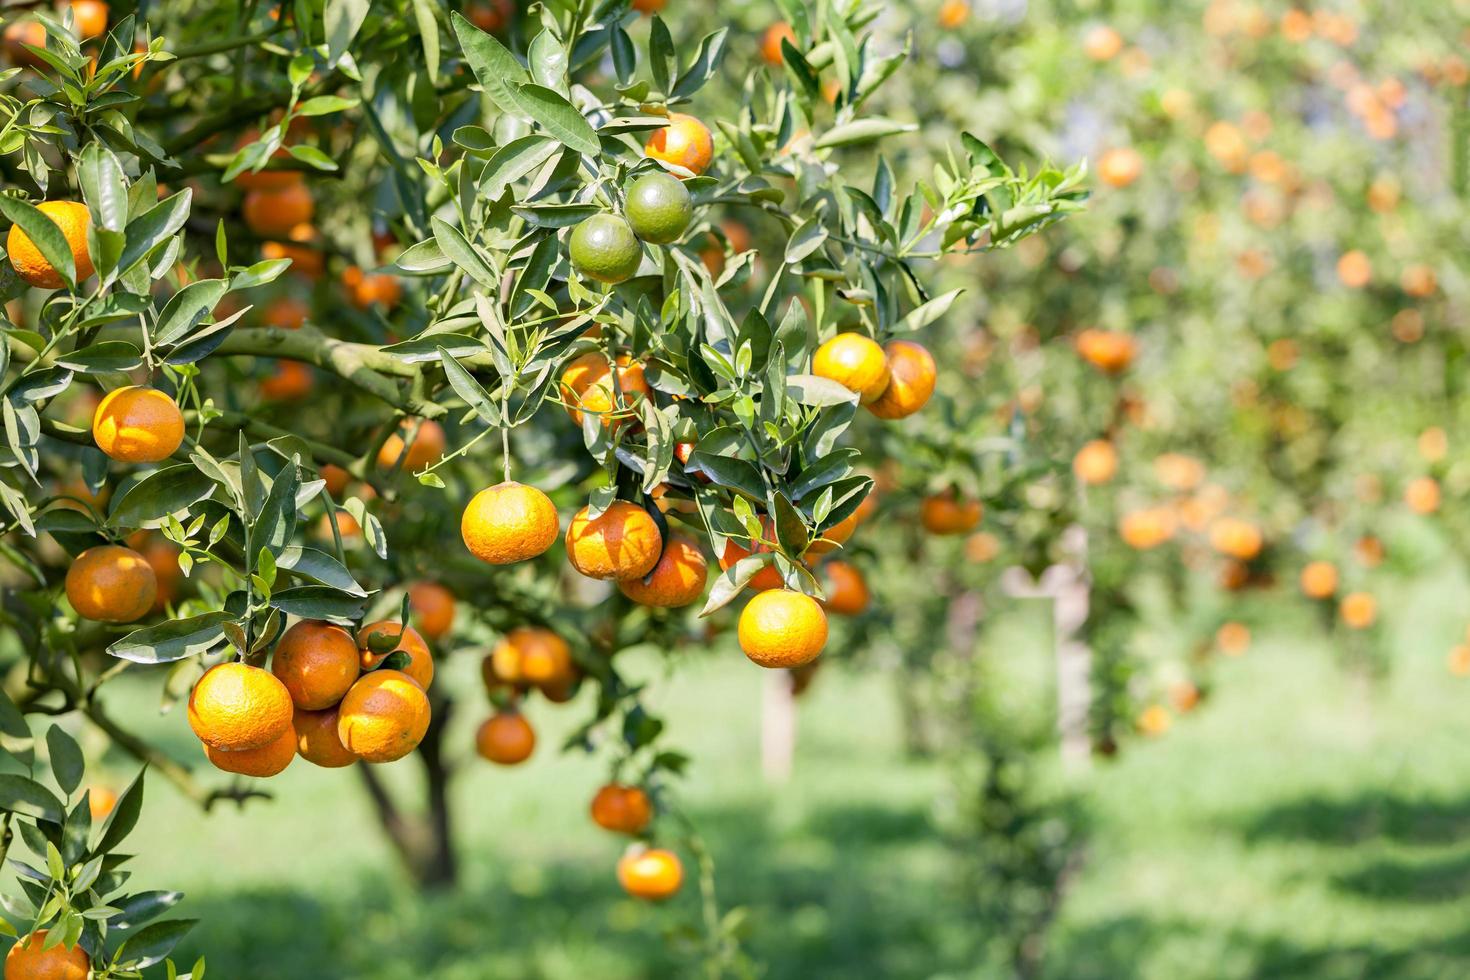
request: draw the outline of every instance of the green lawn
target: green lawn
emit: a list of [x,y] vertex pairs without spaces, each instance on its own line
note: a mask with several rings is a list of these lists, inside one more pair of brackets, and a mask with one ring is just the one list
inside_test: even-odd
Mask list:
[[[1137,744],[1078,783],[1091,816],[1084,868],[1072,884],[1048,947],[1048,975],[1071,978],[1432,977],[1470,974],[1470,765],[1465,761],[1470,683],[1448,677],[1443,652],[1465,625],[1450,599],[1463,585],[1444,581],[1432,592],[1406,588],[1388,604],[1397,669],[1376,686],[1340,669],[1329,646],[1296,628],[1261,634],[1247,657],[1223,665],[1213,700],[1158,742]],[[297,765],[272,784],[278,799],[203,817],[155,780],[134,847],[139,887],[178,887],[189,893],[182,910],[204,920],[183,954],[207,953],[213,976],[371,980],[686,976],[693,973],[688,953],[665,942],[663,931],[698,914],[692,887],[667,907],[644,907],[621,898],[611,872],[621,844],[589,823],[584,806],[602,771],[588,759],[548,751],[567,712],[538,704],[535,719],[547,729],[542,751],[522,770],[500,770],[470,760],[455,793],[465,881],[458,894],[423,899],[398,875],[352,773]],[[947,787],[943,769],[903,758],[889,679],[875,672],[827,670],[804,703],[796,777],[784,788],[765,787],[758,772],[760,672],[728,653],[691,666],[657,687],[676,741],[696,758],[683,795],[719,861],[722,902],[751,906],[750,951],[772,977],[975,977],[972,921],[952,884],[953,859],[935,832],[933,814]],[[475,691],[474,663],[445,664],[441,682]],[[197,750],[178,715],[160,721],[185,757]],[[457,719],[465,747],[477,717]]]

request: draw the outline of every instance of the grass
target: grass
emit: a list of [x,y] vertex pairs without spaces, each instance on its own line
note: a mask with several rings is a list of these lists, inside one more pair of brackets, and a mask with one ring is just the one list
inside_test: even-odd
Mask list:
[[[1465,625],[1450,599],[1464,584],[1441,576],[1434,588],[1389,595],[1386,639],[1397,653],[1393,674],[1375,683],[1344,669],[1328,643],[1295,627],[1262,631],[1249,655],[1221,666],[1213,699],[1156,743],[1135,744],[1078,783],[1090,816],[1086,856],[1047,944],[1046,975],[1061,978],[1432,977],[1470,974],[1470,781],[1466,781],[1467,683],[1447,677],[1443,654]],[[177,887],[189,894],[180,910],[203,919],[181,959],[206,952],[213,976],[371,980],[686,976],[695,973],[688,949],[665,941],[664,930],[697,919],[695,888],[660,908],[619,898],[612,870],[621,845],[586,820],[585,804],[603,775],[599,763],[549,750],[573,713],[541,705],[534,716],[546,739],[531,765],[507,771],[469,760],[454,793],[465,880],[456,893],[421,899],[397,872],[352,773],[295,766],[271,785],[278,799],[204,817],[155,780],[134,848],[138,888]],[[889,678],[873,670],[824,672],[803,705],[796,775],[787,787],[767,787],[758,776],[760,673],[727,653],[707,658],[657,685],[676,742],[696,759],[681,797],[715,853],[723,904],[750,907],[749,950],[771,977],[975,977],[977,925],[954,888],[953,861],[933,821],[948,784],[940,766],[903,757]],[[156,723],[183,758],[197,751],[180,716]],[[446,663],[441,682],[475,691],[474,663]],[[455,737],[467,750],[476,719],[466,710]]]

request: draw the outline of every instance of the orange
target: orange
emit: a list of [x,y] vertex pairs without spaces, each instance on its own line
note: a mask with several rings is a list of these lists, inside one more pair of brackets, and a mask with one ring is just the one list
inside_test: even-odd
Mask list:
[[351,475],[346,469],[331,463],[322,466],[319,472],[326,485],[326,489],[334,499],[341,500],[351,480]]
[[478,28],[489,33],[498,33],[508,27],[515,15],[515,0],[476,0],[465,5],[464,15]]
[[285,258],[291,259],[291,270],[309,279],[319,279],[324,270],[325,260],[322,253],[319,249],[299,244],[270,241],[263,243],[261,247],[262,258],[270,260]]
[[691,604],[703,594],[707,576],[707,561],[697,545],[691,538],[683,536],[671,536],[654,568],[644,577],[619,581],[619,589],[629,598],[643,605],[661,607],[676,607]]
[[686,114],[670,112],[668,116],[668,125],[654,132],[645,145],[644,150],[648,157],[686,170],[696,176],[703,174],[710,164],[713,156],[713,144],[710,130],[699,119]]
[[46,48],[46,32],[44,26],[38,21],[11,20],[4,29],[3,38],[6,53],[12,63],[18,66],[26,66],[41,67],[47,63],[21,45],[26,44],[39,48]]
[[1193,489],[1203,481],[1205,474],[1205,468],[1199,460],[1186,455],[1175,453],[1164,453],[1155,458],[1154,465],[1155,475],[1164,486],[1177,491],[1185,491]]
[[282,637],[272,658],[271,671],[284,684],[297,708],[315,711],[336,705],[356,681],[360,673],[357,643],[346,629],[324,621],[304,620],[290,627]]
[[1337,275],[1342,284],[1350,288],[1361,288],[1369,284],[1372,278],[1372,269],[1371,262],[1362,251],[1354,249],[1343,254],[1339,259],[1337,265]]
[[1355,556],[1360,564],[1369,568],[1375,567],[1382,563],[1385,556],[1385,547],[1380,539],[1371,535],[1359,538],[1355,543],[1354,548]]
[[293,230],[310,222],[314,214],[314,201],[310,190],[304,182],[292,182],[280,187],[248,191],[244,199],[242,209],[244,222],[251,231],[261,237],[291,237]]
[[554,631],[542,627],[520,626],[508,631],[492,650],[489,658],[495,678],[504,683],[559,687],[575,681],[577,672],[568,643]]
[[841,615],[858,616],[868,608],[870,598],[869,591],[864,578],[860,571],[850,563],[839,560],[833,560],[826,563],[824,589],[826,596],[824,606],[828,611]]
[[816,600],[802,593],[787,589],[775,589],[757,593],[747,604],[738,621],[737,634],[742,649],[752,661],[764,667],[792,667],[809,662],[819,656],[827,640],[828,628],[826,616]]
[[1437,481],[1433,477],[1423,476],[1410,481],[1405,487],[1404,500],[1411,510],[1420,515],[1430,515],[1440,508],[1441,494]]
[[295,749],[303,759],[317,766],[327,768],[339,768],[351,765],[358,757],[343,745],[339,732],[339,708],[335,706],[318,711],[305,711],[298,708],[294,713],[292,727],[295,739]]
[[826,529],[808,545],[806,553],[810,555],[820,555],[830,553],[846,543],[854,533],[859,523],[858,511],[856,509],[852,514],[836,524]]
[[1291,9],[1283,13],[1280,24],[1280,30],[1283,37],[1293,43],[1302,43],[1310,39],[1313,32],[1313,23],[1311,15],[1307,11],[1299,9]]
[[1251,642],[1251,635],[1249,629],[1243,624],[1236,622],[1227,622],[1218,629],[1215,635],[1215,643],[1222,653],[1228,656],[1240,656],[1248,650]]
[[1091,59],[1097,61],[1108,61],[1121,52],[1124,42],[1120,34],[1114,29],[1106,25],[1094,25],[1083,38],[1083,52]]
[[126,386],[110,391],[99,403],[93,416],[92,432],[95,443],[109,458],[126,463],[153,463],[166,459],[178,449],[184,438],[184,419],[176,402],[162,391],[138,386]]
[[812,374],[835,381],[858,395],[861,404],[870,404],[880,396],[889,383],[890,372],[884,350],[872,338],[850,332],[839,334],[822,344],[813,355]]
[[1172,538],[1177,528],[1177,522],[1173,513],[1162,507],[1153,507],[1133,511],[1124,515],[1120,523],[1120,534],[1126,544],[1137,550],[1149,550],[1163,544]]
[[[760,591],[783,588],[783,582],[780,572],[774,564],[768,562],[747,582],[747,587],[754,591]],[[724,548],[720,556],[719,563],[722,570],[727,570],[743,559],[750,556],[753,552],[732,538],[727,538]],[[763,535],[768,540],[774,537],[773,524],[769,517],[762,518]],[[761,554],[770,553],[773,549],[763,542],[756,542],[754,553]]]
[[366,274],[358,266],[349,266],[342,272],[342,281],[354,306],[366,310],[376,305],[391,310],[400,302],[402,295],[402,287],[398,277],[390,273],[378,273]]
[[61,943],[49,949],[42,949],[48,930],[38,929],[23,940],[13,945],[5,959],[5,980],[87,980],[90,974],[90,959],[86,951],[79,945],[67,948]]
[[927,496],[921,503],[921,521],[926,530],[935,535],[963,534],[973,529],[981,520],[983,508],[979,501],[959,499],[953,490],[944,493]]
[[297,750],[297,738],[293,728],[289,725],[274,741],[260,748],[235,751],[225,751],[206,744],[203,749],[207,758],[219,770],[247,776],[265,778],[274,776],[285,770],[295,758]]
[[619,425],[624,420],[612,417],[613,413],[626,414],[637,406],[640,399],[651,398],[652,392],[647,382],[642,364],[622,354],[617,359],[616,377],[605,355],[598,352],[588,352],[570,362],[561,376],[562,396],[573,422],[581,427],[584,411],[598,415],[605,427]]
[[144,556],[129,548],[115,545],[105,545],[87,549],[72,562],[65,579],[65,588],[68,600],[79,615],[95,621],[125,623],[140,619],[151,610],[157,594],[157,580],[153,569]]
[[1470,675],[1470,645],[1464,644],[1456,644],[1451,650],[1447,658],[1447,665],[1450,672],[1456,676],[1465,676]]
[[397,670],[379,669],[364,675],[352,686],[338,708],[338,736],[345,748],[365,761],[373,763],[391,762],[404,757],[419,744],[427,730],[431,715],[430,705],[422,687],[408,675]]
[[632,0],[631,8],[646,16],[662,11],[666,5],[667,0]]
[[1000,540],[994,535],[987,532],[980,532],[967,537],[964,550],[967,560],[981,564],[992,560],[1000,554],[1002,547]]
[[569,562],[582,574],[590,578],[624,580],[641,578],[654,568],[662,552],[662,539],[657,525],[643,508],[625,501],[614,501],[604,513],[595,518],[589,517],[589,507],[582,508],[573,518],[566,533],[565,541]]
[[1098,174],[1103,183],[1115,188],[1124,188],[1132,184],[1141,176],[1144,164],[1142,156],[1132,147],[1121,147],[1107,150],[1098,161]]
[[1121,332],[1096,329],[1088,329],[1081,332],[1076,339],[1076,347],[1080,355],[1091,364],[1107,373],[1116,374],[1126,369],[1132,362],[1136,354],[1136,342],[1132,336]]
[[789,41],[793,47],[797,47],[797,40],[794,30],[790,24],[784,21],[771,24],[763,34],[760,48],[762,57],[769,65],[780,66],[784,60],[782,48],[782,40]]
[[99,37],[106,32],[109,12],[108,4],[99,0],[72,0],[65,6],[69,7],[74,17],[74,26],[80,40],[85,41]]
[[539,556],[551,547],[559,533],[558,513],[549,497],[537,488],[514,482],[503,482],[478,492],[464,510],[461,522],[462,538],[468,550],[480,560],[497,565],[513,563]]
[[1175,708],[1181,714],[1186,714],[1197,706],[1201,698],[1201,691],[1191,680],[1179,680],[1169,686],[1169,697]]
[[232,660],[210,668],[195,685],[188,700],[187,713],[190,726],[198,738],[207,745],[229,753],[266,748],[290,730],[293,707],[290,691],[279,679],[266,670]]
[[1377,607],[1375,596],[1365,592],[1353,592],[1344,596],[1339,605],[1339,611],[1344,623],[1351,628],[1361,630],[1372,626],[1376,619]]
[[283,329],[295,330],[303,326],[310,313],[309,304],[295,297],[283,296],[272,301],[264,308],[263,319],[267,326]]
[[967,0],[944,0],[939,9],[937,19],[940,27],[946,30],[952,30],[961,27],[968,19],[970,15],[970,7]]
[[883,345],[890,379],[881,394],[865,407],[876,416],[888,420],[905,418],[923,408],[932,397],[937,377],[937,368],[933,356],[921,345],[910,341],[895,340]]
[[380,449],[377,458],[379,468],[390,469],[399,465],[399,459],[402,455],[401,469],[410,473],[418,471],[442,457],[446,446],[446,438],[442,426],[434,420],[422,420],[412,441],[405,450],[404,438],[411,430],[410,423],[404,423],[399,432],[389,436]]
[[1259,528],[1250,522],[1236,518],[1225,517],[1218,520],[1212,525],[1209,535],[1211,546],[1219,553],[1244,561],[1252,560],[1260,553],[1263,542],[1262,534]]
[[108,786],[93,786],[88,788],[88,795],[89,813],[94,823],[98,822],[107,817],[114,809],[118,799],[116,792]]
[[[91,276],[94,269],[87,242],[90,214],[85,204],[72,201],[47,201],[36,207],[59,228],[72,254],[76,274],[75,281],[79,283]],[[27,234],[17,225],[11,226],[5,247],[16,273],[28,284],[35,287],[53,289],[62,287],[64,282],[60,274],[45,258]]]
[[1449,446],[1447,432],[1439,426],[1432,426],[1422,431],[1416,441],[1418,451],[1422,458],[1429,462],[1433,463],[1442,461],[1448,453]]
[[1336,592],[1339,578],[1337,569],[1331,562],[1320,560],[1311,562],[1304,566],[1300,575],[1300,586],[1304,594],[1310,598],[1317,599],[1328,599]]
[[671,851],[659,848],[633,848],[623,855],[617,863],[617,877],[622,888],[632,897],[653,901],[666,900],[678,892],[683,880],[683,870],[679,858]]
[[[421,635],[413,627],[401,626],[397,621],[380,621],[363,627],[358,633],[358,644],[360,651],[360,665],[363,671],[372,670],[393,653],[401,651],[409,655],[409,663],[399,669],[427,692],[432,683],[435,667],[429,647]],[[376,653],[369,645],[370,639],[380,635],[399,638],[397,645],[387,653]]]
[[1118,454],[1112,443],[1105,439],[1096,439],[1084,444],[1074,457],[1073,464],[1073,472],[1081,482],[1090,485],[1100,485],[1111,481],[1116,474],[1118,467]]
[[1161,705],[1151,705],[1142,711],[1137,720],[1138,730],[1143,734],[1150,737],[1160,737],[1168,731],[1172,723],[1172,717],[1166,708]]
[[456,610],[455,597],[449,589],[439,583],[419,580],[408,587],[410,606],[421,633],[431,640],[438,640],[448,633],[453,626]]
[[642,832],[652,820],[653,812],[651,801],[645,791],[639,787],[610,782],[599,789],[591,802],[590,810],[593,821],[599,826],[614,832],[636,835]]
[[476,747],[479,754],[489,761],[502,765],[514,765],[525,761],[534,751],[536,739],[534,730],[528,721],[517,710],[495,713],[481,725],[476,734]]
[[303,399],[310,394],[314,386],[314,376],[310,367],[301,362],[289,360],[281,360],[276,363],[274,372],[260,382],[260,392],[264,398],[274,401],[291,401]]

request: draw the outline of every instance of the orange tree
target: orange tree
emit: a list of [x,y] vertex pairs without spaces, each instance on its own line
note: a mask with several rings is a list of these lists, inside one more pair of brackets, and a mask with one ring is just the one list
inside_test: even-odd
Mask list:
[[[861,451],[903,452],[942,372],[924,347],[941,339],[956,292],[930,293],[935,259],[1008,246],[1081,206],[1077,172],[1014,171],[968,134],[914,185],[873,151],[915,124],[870,110],[905,58],[868,32],[879,7],[780,4],[788,29],[731,69],[727,29],[701,36],[623,0],[445,8],[430,0],[183,4],[114,15],[100,27],[35,11],[7,34],[18,69],[6,75],[2,213],[10,222],[4,367],[5,655],[23,668],[8,689],[18,713],[84,718],[204,806],[265,795],[254,782],[294,763],[356,767],[403,864],[423,886],[448,885],[457,874],[447,787],[465,754],[444,739],[449,717],[489,697],[473,749],[494,764],[517,764],[535,752],[537,700],[589,712],[566,746],[603,754],[610,778],[590,799],[595,822],[635,839],[616,870],[629,894],[661,900],[681,888],[680,843],[698,859],[708,963],[734,962],[733,925],[714,901],[711,859],[668,789],[687,762],[614,659],[620,649],[696,645],[722,627],[739,599],[737,642],[762,667],[807,668],[828,644],[827,610],[853,610],[851,567],[812,567],[851,536],[873,498]],[[125,674],[158,686],[201,742],[201,760],[238,778],[212,787],[109,712],[106,685]],[[941,473],[925,513],[953,532],[975,524],[981,488],[953,466]],[[484,695],[434,683],[436,656],[482,655]],[[412,756],[425,774],[421,807],[390,791],[372,766]],[[749,248],[732,216],[758,224],[771,247]],[[34,925],[49,926],[76,921],[43,903]],[[101,938],[83,930],[81,948],[100,965]],[[0,803],[23,813],[28,781]],[[35,816],[58,834],[56,809]]]

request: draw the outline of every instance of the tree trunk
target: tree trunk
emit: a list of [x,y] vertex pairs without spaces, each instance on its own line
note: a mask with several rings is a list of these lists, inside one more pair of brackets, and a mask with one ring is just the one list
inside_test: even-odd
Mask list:
[[797,715],[792,675],[786,670],[770,670],[765,673],[762,701],[762,772],[767,783],[779,785],[788,781],[792,771],[797,728]]

